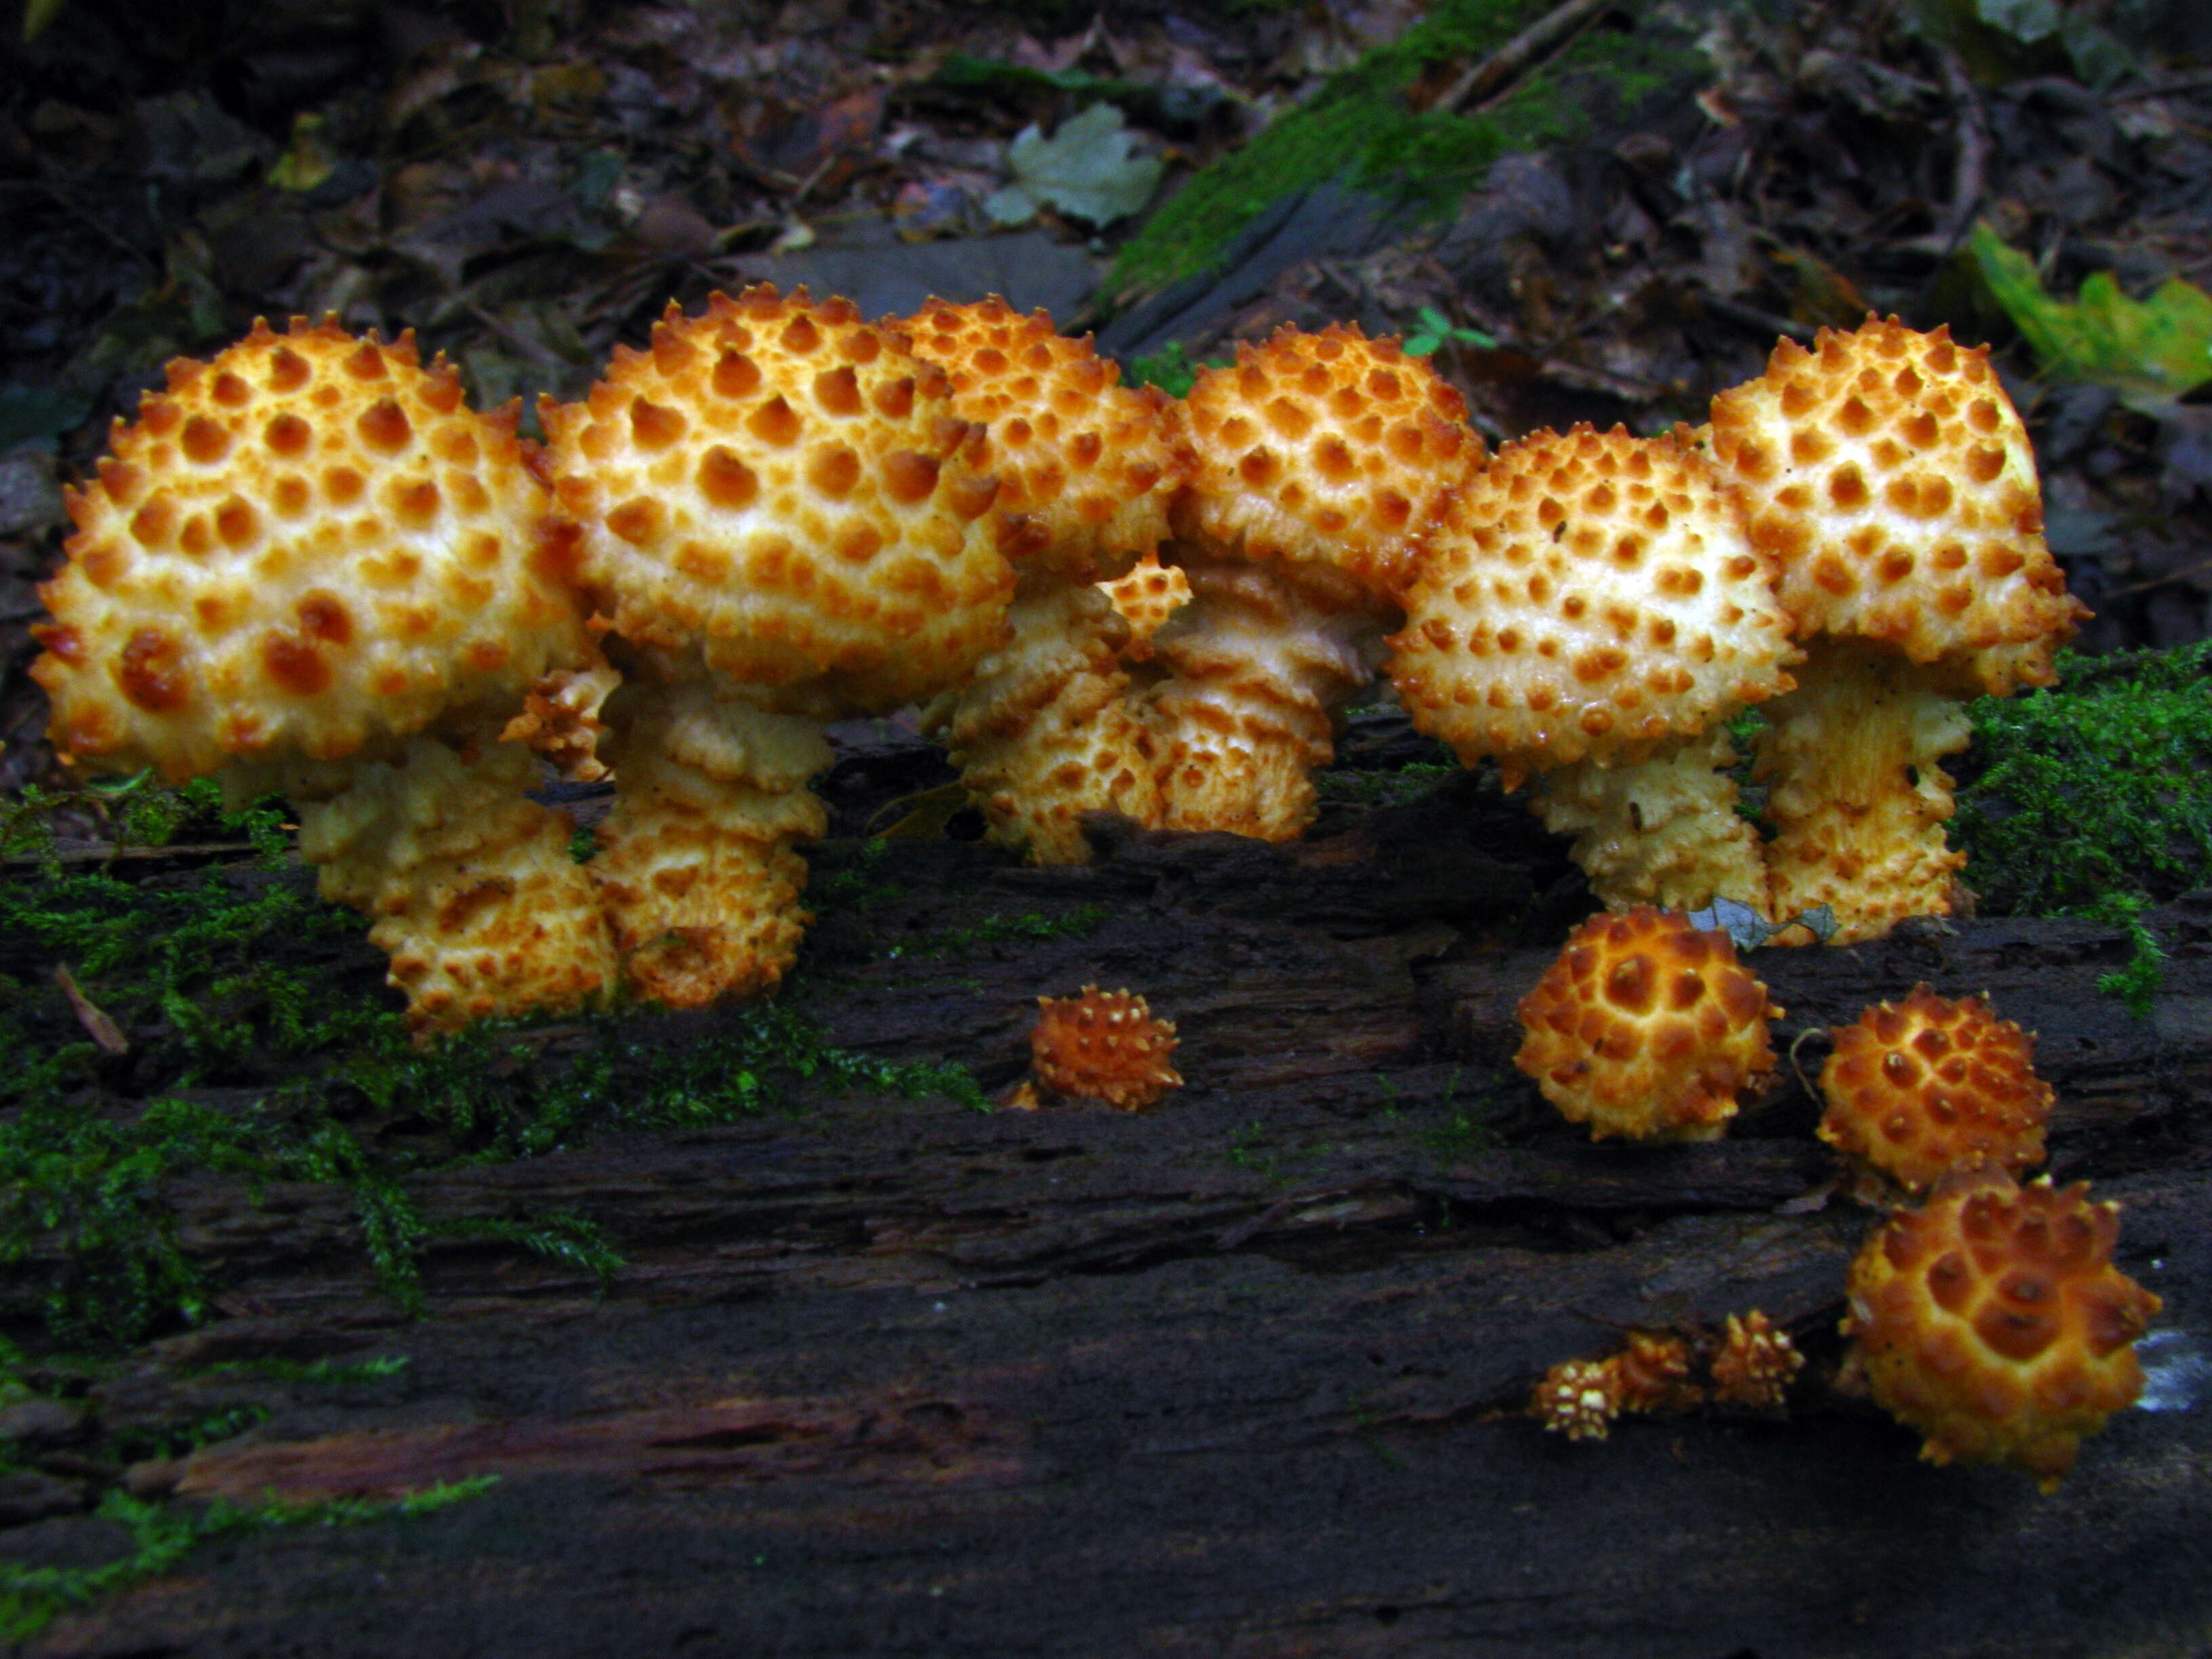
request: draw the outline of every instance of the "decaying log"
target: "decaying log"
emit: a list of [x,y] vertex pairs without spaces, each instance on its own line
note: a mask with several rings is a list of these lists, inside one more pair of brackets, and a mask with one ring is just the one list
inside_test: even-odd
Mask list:
[[[505,1653],[1665,1656],[2191,1652],[2212,1632],[2212,1427],[2195,1394],[2212,1354],[2212,894],[2150,915],[2172,955],[2149,1020],[2095,988],[2128,955],[2120,931],[2083,921],[1962,921],[1846,950],[1754,953],[1809,1075],[1831,1025],[1924,980],[2039,1030],[2039,1067],[2058,1091],[2051,1168],[2124,1201],[2123,1266],[2163,1296],[2152,1403],[2117,1420],[2053,1498],[2013,1472],[1919,1464],[1913,1437],[1832,1387],[1844,1268],[1874,1219],[1837,1193],[1811,1102],[1789,1064],[1724,1141],[1686,1147],[1595,1146],[1550,1113],[1510,1064],[1514,1009],[1577,912],[1554,847],[1473,777],[1395,807],[1333,808],[1313,839],[1285,848],[1103,826],[1094,866],[1033,871],[973,843],[891,841],[866,864],[866,902],[827,907],[792,1000],[843,1046],[892,1060],[960,1060],[994,1093],[1022,1076],[1036,997],[1127,985],[1179,1025],[1184,1089],[1144,1115],[1067,1103],[1030,1114],[802,1090],[791,1114],[681,1134],[605,1136],[543,1158],[425,1175],[409,1187],[430,1225],[563,1210],[595,1222],[627,1261],[611,1283],[466,1241],[433,1243],[423,1319],[404,1319],[377,1290],[343,1194],[185,1181],[169,1192],[184,1246],[222,1285],[222,1319],[148,1347],[94,1391],[90,1408],[110,1431],[265,1407],[258,1428],[128,1472],[132,1489],[178,1499],[380,1496],[495,1474],[489,1494],[420,1520],[235,1540],[48,1631],[35,1655]],[[1605,1443],[1566,1444],[1521,1414],[1541,1371],[1640,1327],[1707,1328],[1755,1305],[1792,1332],[1812,1361],[1786,1412],[1624,1419]],[[274,1381],[234,1361],[404,1354],[404,1371],[331,1388]],[[0,1534],[53,1559],[93,1549],[103,1522],[78,1516]],[[698,1042],[729,1015],[636,1017],[657,1042]],[[830,845],[817,871],[860,867],[857,848]]]

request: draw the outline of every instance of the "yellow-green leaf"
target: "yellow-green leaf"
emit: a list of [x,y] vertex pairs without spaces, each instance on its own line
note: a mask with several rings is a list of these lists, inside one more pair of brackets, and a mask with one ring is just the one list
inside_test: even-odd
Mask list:
[[1977,226],[1971,244],[1984,281],[2034,351],[2045,371],[2055,378],[2116,386],[2130,404],[2152,409],[2212,380],[2212,295],[2177,276],[2167,279],[2145,301],[2130,300],[2106,271],[2092,274],[2071,304],[2048,293],[2028,256],[2006,245],[1985,222]]

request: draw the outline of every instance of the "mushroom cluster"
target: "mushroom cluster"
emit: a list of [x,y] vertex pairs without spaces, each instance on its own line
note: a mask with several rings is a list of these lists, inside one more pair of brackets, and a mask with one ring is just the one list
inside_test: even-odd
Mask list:
[[207,363],[179,359],[129,425],[118,421],[97,479],[73,495],[67,563],[40,591],[49,612],[33,675],[52,698],[53,742],[70,761],[113,771],[151,766],[173,781],[212,774],[235,799],[281,790],[299,806],[302,857],[318,867],[323,895],[366,911],[417,1031],[450,1029],[483,1017],[586,1005],[614,988],[615,959],[597,894],[568,852],[574,825],[526,795],[536,780],[529,750],[504,738],[512,722],[567,747],[605,685],[573,570],[574,547],[515,432],[516,410],[481,416],[466,407],[458,374],[441,360],[422,367],[410,336],[388,343],[297,320],[283,334],[261,326]]
[[[515,411],[471,412],[451,370],[329,324],[256,332],[210,364],[179,362],[83,493],[38,666],[68,758],[291,793],[327,893],[371,910],[419,1028],[595,1002],[619,988],[684,1007],[775,986],[806,926],[799,848],[827,822],[809,789],[835,719],[917,704],[951,749],[992,839],[1045,864],[1086,860],[1085,813],[1115,811],[1145,826],[1291,838],[1310,821],[1339,712],[1385,667],[1413,722],[1534,792],[1609,908],[1739,902],[1777,921],[1826,905],[1848,941],[1955,903],[1942,755],[1965,740],[1960,697],[2042,683],[2078,614],[2042,541],[2033,456],[1984,353],[1887,321],[1778,349],[1764,376],[1722,394],[1705,431],[1534,433],[1491,454],[1428,362],[1352,327],[1283,331],[1199,375],[1185,399],[1126,386],[1090,346],[994,299],[871,323],[847,302],[761,287],[665,316],[575,404],[543,401],[544,453],[515,438]],[[529,801],[536,751],[582,777],[612,765],[617,799],[587,869],[563,863],[568,823]],[[1729,719],[1756,705],[1767,715],[1757,759],[1779,836],[1765,842],[1736,809]],[[1703,1133],[1724,1091],[1716,1079],[1699,1108],[1638,1106],[1612,1133]]]

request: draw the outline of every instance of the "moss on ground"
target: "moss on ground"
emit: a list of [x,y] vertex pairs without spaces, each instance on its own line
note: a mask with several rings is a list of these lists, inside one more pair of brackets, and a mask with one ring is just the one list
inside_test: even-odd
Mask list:
[[1527,0],[1439,0],[1418,23],[1329,79],[1318,92],[1188,180],[1122,247],[1108,282],[1109,290],[1127,299],[1210,268],[1248,223],[1279,200],[1328,180],[1340,180],[1431,217],[1449,211],[1498,155],[1583,135],[1607,103],[1625,111],[1700,63],[1682,37],[1648,22],[1626,31],[1601,25],[1586,31],[1552,63],[1519,81],[1497,106],[1474,114],[1413,107],[1415,89],[1425,79],[1480,62],[1549,8]]
[[[251,1194],[269,1182],[317,1182],[348,1192],[365,1249],[386,1289],[409,1308],[421,1304],[419,1257],[431,1243],[462,1239],[504,1244],[605,1278],[621,1258],[588,1219],[563,1212],[476,1218],[431,1227],[409,1194],[409,1178],[441,1165],[542,1155],[605,1130],[694,1127],[787,1109],[794,1085],[981,1102],[973,1079],[957,1066],[894,1066],[838,1049],[787,1000],[719,1014],[705,1035],[674,1034],[614,1013],[544,1029],[492,1022],[420,1050],[410,1044],[360,917],[317,901],[305,871],[228,867],[132,884],[111,872],[63,867],[33,810],[11,820],[15,839],[41,843],[52,859],[0,890],[0,1262],[38,1277],[47,1340],[81,1345],[131,1341],[201,1319],[215,1286],[182,1245],[164,1190],[190,1175],[228,1176]],[[166,835],[192,823],[205,802],[156,805],[149,794],[142,817]]]
[[1952,839],[1970,854],[1966,876],[1990,914],[2055,915],[2110,904],[2116,896],[2163,900],[2212,879],[2212,643],[2163,652],[2135,652],[2096,658],[2062,655],[2058,687],[1973,704],[1975,776],[1960,792]]

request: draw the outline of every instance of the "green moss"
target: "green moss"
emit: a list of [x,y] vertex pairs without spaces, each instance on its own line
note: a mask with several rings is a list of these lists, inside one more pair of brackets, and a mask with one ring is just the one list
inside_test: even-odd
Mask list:
[[1966,764],[1981,768],[1960,793],[1950,841],[1969,854],[1966,874],[1987,914],[2083,915],[2126,927],[2134,945],[2131,963],[2100,985],[2144,1017],[2160,982],[2162,950],[2140,917],[2144,908],[2212,879],[2212,642],[2163,652],[2135,652],[2094,659],[2062,654],[2059,687],[1973,704],[1974,745]]
[[951,956],[986,945],[1008,942],[1047,940],[1088,936],[1106,921],[1109,913],[1104,906],[1085,904],[1057,917],[1034,912],[1006,916],[990,915],[974,926],[947,930],[890,948],[884,955],[893,960],[933,959]]
[[1329,769],[1314,774],[1313,782],[1322,801],[1370,807],[1403,805],[1459,776],[1463,769],[1455,763],[1416,762],[1394,769]]
[[272,1502],[242,1506],[219,1500],[204,1508],[191,1510],[138,1498],[117,1487],[107,1492],[94,1514],[124,1528],[131,1540],[128,1553],[95,1568],[34,1567],[0,1559],[0,1641],[23,1642],[36,1635],[59,1613],[171,1570],[203,1546],[219,1539],[313,1526],[356,1526],[378,1522],[419,1518],[484,1494],[497,1477],[485,1476],[435,1486],[389,1503],[345,1498],[307,1504]]
[[[476,1243],[521,1250],[605,1279],[622,1260],[588,1218],[564,1212],[509,1214],[431,1226],[410,1194],[412,1177],[444,1164],[540,1155],[603,1131],[688,1128],[784,1109],[794,1083],[984,1104],[974,1079],[959,1066],[896,1066],[842,1050],[787,1003],[763,1003],[720,1017],[709,1034],[688,1044],[614,1014],[568,1024],[551,1040],[511,1024],[488,1023],[422,1051],[410,1044],[359,917],[313,899],[302,872],[212,871],[148,887],[52,868],[0,889],[0,950],[9,961],[66,965],[82,996],[128,1036],[128,1054],[105,1054],[59,985],[41,975],[0,976],[0,1261],[35,1278],[52,1340],[81,1343],[128,1340],[204,1317],[213,1285],[183,1244],[164,1194],[182,1176],[233,1178],[248,1196],[276,1182],[332,1185],[348,1193],[364,1252],[386,1289],[408,1309],[421,1306],[420,1258],[439,1243]],[[1074,921],[1005,924],[1007,937],[1033,937],[1095,925],[1103,914]]]
[[1499,155],[1580,136],[1589,125],[1594,89],[1601,85],[1613,102],[1626,108],[1697,62],[1684,44],[1647,25],[1628,33],[1601,27],[1588,30],[1551,64],[1519,82],[1497,108],[1478,114],[1411,108],[1409,94],[1418,81],[1481,60],[1548,8],[1528,0],[1439,0],[1421,21],[1333,77],[1313,96],[1191,179],[1123,247],[1109,280],[1109,290],[1128,297],[1206,270],[1247,224],[1274,203],[1310,186],[1336,179],[1430,216],[1450,210]]
[[2198,644],[2165,653],[2131,653],[2099,659],[2062,655],[2058,688],[1977,702],[1971,709],[1979,774],[1960,793],[1951,841],[1970,854],[1966,876],[1991,914],[2051,915],[2100,904],[2118,893],[2164,900],[2212,878],[2212,645]]

